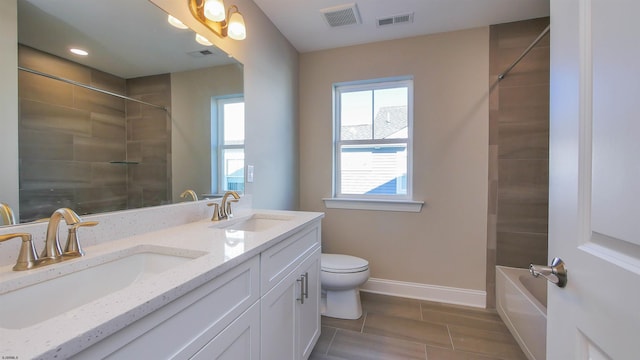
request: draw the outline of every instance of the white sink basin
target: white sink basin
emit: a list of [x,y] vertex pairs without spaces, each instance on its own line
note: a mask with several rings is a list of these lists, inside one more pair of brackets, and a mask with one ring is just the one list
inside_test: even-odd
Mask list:
[[275,226],[281,225],[292,219],[292,217],[269,214],[254,214],[249,217],[235,220],[229,220],[230,224],[226,224],[222,226],[225,230],[229,230],[253,232],[258,232],[267,230]]
[[[75,263],[61,263],[50,267],[59,266],[60,271],[54,272],[56,277],[0,294],[0,327],[8,329],[20,329],[36,324],[133,285],[143,280],[178,266],[206,253],[155,246],[142,246],[108,254],[86,260],[87,266],[82,265],[82,259]],[[29,284],[30,274],[21,281]],[[71,266],[72,270],[67,269]]]

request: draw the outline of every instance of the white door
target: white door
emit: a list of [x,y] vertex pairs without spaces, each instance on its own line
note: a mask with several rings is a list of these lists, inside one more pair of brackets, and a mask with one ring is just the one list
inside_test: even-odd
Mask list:
[[551,95],[549,256],[563,258],[568,270],[568,283],[565,289],[549,285],[547,343],[548,360],[567,359],[640,359],[640,19],[640,2],[636,0],[551,0]]

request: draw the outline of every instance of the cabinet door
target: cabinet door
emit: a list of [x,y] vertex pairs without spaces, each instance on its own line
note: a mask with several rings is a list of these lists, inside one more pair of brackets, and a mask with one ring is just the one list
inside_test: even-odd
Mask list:
[[297,280],[297,272],[292,272],[261,298],[261,352],[263,360],[292,360],[296,359],[296,345],[297,338],[295,314],[300,291],[300,286]]
[[298,349],[299,359],[308,359],[315,345],[320,334],[320,249],[317,249],[313,254],[302,263],[298,269],[298,275],[304,276],[305,280],[304,286],[306,295],[303,302],[298,301],[296,318],[298,319],[298,331],[299,336]]
[[73,359],[135,359],[142,358],[157,359],[168,358],[185,359],[190,357],[215,337],[259,299],[259,257],[254,257],[169,303],[159,309],[136,321],[94,345],[75,355]]
[[239,317],[198,352],[190,359],[225,360],[260,360],[260,306],[257,302],[243,314]]

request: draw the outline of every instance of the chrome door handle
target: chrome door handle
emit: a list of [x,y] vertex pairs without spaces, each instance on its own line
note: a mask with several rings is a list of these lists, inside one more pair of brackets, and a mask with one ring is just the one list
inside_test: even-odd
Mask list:
[[557,257],[552,260],[551,266],[538,265],[530,264],[529,269],[530,273],[535,277],[543,276],[544,278],[562,288],[566,286],[567,282],[567,271],[564,262],[559,258]]

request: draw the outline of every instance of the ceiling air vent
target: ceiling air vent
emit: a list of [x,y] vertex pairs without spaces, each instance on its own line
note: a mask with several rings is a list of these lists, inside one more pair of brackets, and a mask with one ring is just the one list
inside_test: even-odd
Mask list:
[[343,5],[327,8],[320,10],[323,15],[323,17],[329,26],[334,27],[357,24],[362,24],[359,12],[356,3],[349,4]]
[[410,13],[408,14],[404,14],[386,17],[377,19],[377,26],[379,27],[397,24],[408,23],[413,23],[414,13]]
[[216,55],[214,56],[219,56],[220,54],[216,52],[206,49],[204,50],[199,50],[195,51],[187,52],[187,54],[193,57],[199,58],[202,57]]

